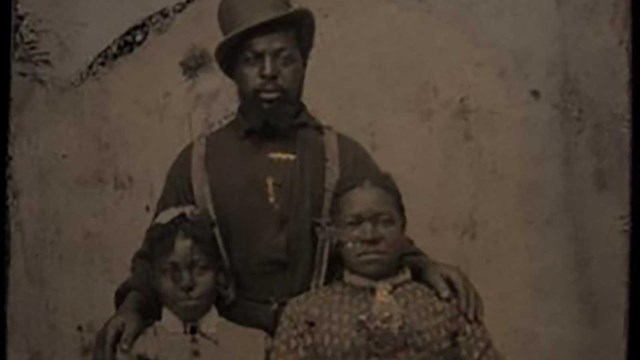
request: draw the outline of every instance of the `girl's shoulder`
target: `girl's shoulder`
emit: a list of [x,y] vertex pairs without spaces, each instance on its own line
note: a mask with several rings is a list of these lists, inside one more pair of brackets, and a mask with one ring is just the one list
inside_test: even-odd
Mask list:
[[147,359],[157,359],[158,355],[158,344],[162,339],[162,331],[159,327],[157,322],[151,325],[144,330],[142,332],[134,342],[130,351],[126,354],[120,352],[117,358],[118,360],[146,358]]

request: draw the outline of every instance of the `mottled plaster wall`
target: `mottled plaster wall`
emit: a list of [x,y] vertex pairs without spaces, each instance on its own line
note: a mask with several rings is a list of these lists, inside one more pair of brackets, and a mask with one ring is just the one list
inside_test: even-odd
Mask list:
[[[487,325],[500,349],[511,359],[623,359],[629,179],[628,42],[628,5],[624,0],[456,1],[430,0],[306,1],[318,18],[318,38],[309,69],[305,97],[312,111],[321,119],[361,141],[397,179],[406,197],[410,235],[436,259],[457,265],[467,273],[484,297]],[[12,157],[12,229],[9,312],[9,359],[79,359],[82,334],[90,323],[100,325],[112,312],[112,293],[128,271],[128,264],[149,220],[172,157],[206,124],[224,116],[234,109],[235,97],[232,85],[214,66],[187,80],[179,63],[200,47],[211,52],[220,37],[215,20],[217,1],[199,0],[181,14],[165,33],[149,38],[142,47],[119,60],[110,70],[78,87],[59,86],[133,23],[170,2],[166,0],[85,2],[70,0],[23,0],[62,41],[48,41],[54,67],[48,71],[53,80],[47,88],[15,77],[11,151]]]

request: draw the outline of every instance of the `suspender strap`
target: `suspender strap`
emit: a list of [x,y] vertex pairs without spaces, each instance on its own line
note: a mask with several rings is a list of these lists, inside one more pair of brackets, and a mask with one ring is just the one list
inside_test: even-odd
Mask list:
[[[316,221],[315,226],[317,241],[312,279],[311,280],[311,289],[317,289],[325,284],[329,256],[333,239],[330,229],[330,214],[334,191],[340,175],[338,139],[337,133],[329,127],[325,127],[323,133],[325,153],[324,189],[321,218]],[[206,170],[205,156],[206,152],[206,136],[212,131],[208,131],[198,136],[193,143],[191,165],[191,174],[192,188],[195,202],[198,208],[206,210],[214,224],[214,235],[228,282],[226,291],[228,292],[226,299],[229,303],[235,297],[232,269],[226,248],[217,224],[217,218],[210,188],[209,175]]]
[[225,274],[227,283],[223,285],[228,289],[222,289],[227,301],[231,301],[235,295],[233,285],[233,280],[230,261],[219,228],[213,200],[210,189],[209,176],[206,170],[206,135],[210,132],[205,132],[197,137],[193,143],[191,163],[191,176],[192,188],[195,202],[198,208],[206,210],[214,224],[213,229],[215,238]]
[[340,175],[340,170],[338,140],[337,134],[331,127],[325,127],[323,134],[325,153],[324,189],[322,210],[321,217],[315,224],[317,242],[317,246],[315,256],[314,271],[311,283],[311,289],[317,289],[325,284],[328,263],[333,237],[330,230],[330,214],[334,191]]

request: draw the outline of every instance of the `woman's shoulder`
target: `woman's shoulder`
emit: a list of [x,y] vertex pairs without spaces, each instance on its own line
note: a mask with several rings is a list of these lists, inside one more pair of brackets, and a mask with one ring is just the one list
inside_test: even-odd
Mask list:
[[[412,315],[409,320],[413,325],[416,328],[431,334],[434,338],[440,335],[449,333],[452,331],[457,332],[462,330],[469,326],[470,322],[464,314],[461,308],[460,301],[455,295],[448,298],[442,298],[432,289],[421,283],[412,281],[404,286],[399,293],[398,299],[400,300],[404,309]],[[441,328],[445,332],[439,332]]]
[[396,290],[396,292],[402,293],[406,296],[418,297],[426,299],[430,301],[435,301],[439,299],[436,293],[433,289],[426,285],[413,279],[412,279],[399,286]]
[[343,303],[343,299],[347,298],[353,295],[353,289],[342,282],[337,281],[317,289],[311,290],[301,294],[289,300],[286,306],[287,312],[306,312],[304,313],[326,311],[337,304]]
[[447,317],[454,317],[459,315],[458,300],[454,298],[446,299],[440,298],[435,291],[426,285],[416,281],[412,280],[399,287],[396,291],[397,296],[401,302],[403,302],[405,306],[417,310],[424,310],[430,314],[437,314],[444,315]]

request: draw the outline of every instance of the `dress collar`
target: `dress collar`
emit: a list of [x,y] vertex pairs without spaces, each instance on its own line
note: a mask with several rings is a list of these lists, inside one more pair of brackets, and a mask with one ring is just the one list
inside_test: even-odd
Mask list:
[[353,273],[347,270],[344,270],[343,281],[347,283],[355,286],[376,289],[383,287],[388,288],[394,288],[402,284],[412,280],[411,273],[408,268],[404,268],[395,275],[391,277],[385,279],[379,280],[374,280],[367,278],[361,276]]
[[215,339],[216,332],[218,327],[219,315],[214,305],[211,310],[202,317],[197,322],[191,323],[185,323],[168,309],[163,307],[161,324],[164,329],[173,334],[183,334],[188,335],[196,333],[210,339]]

